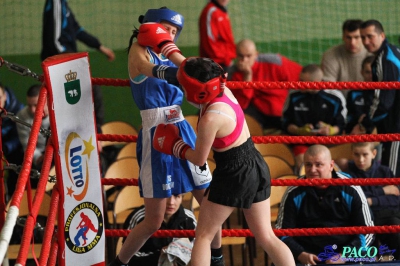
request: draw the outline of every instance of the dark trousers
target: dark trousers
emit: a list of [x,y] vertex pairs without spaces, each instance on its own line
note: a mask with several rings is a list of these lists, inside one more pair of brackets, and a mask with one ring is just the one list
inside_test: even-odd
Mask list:
[[[11,199],[12,195],[14,192],[16,187],[18,176],[18,174],[12,170],[8,170],[7,174],[6,185],[6,199],[7,201]],[[24,154],[22,148],[22,147],[17,149],[11,153],[7,154],[5,154],[6,160],[11,164],[21,165],[23,161]]]
[[257,120],[262,126],[264,129],[268,129],[272,128],[277,129],[281,129],[281,117],[272,116],[268,116],[259,111],[258,109],[251,104],[250,104],[246,110],[244,110],[245,113],[251,116]]
[[383,142],[382,147],[382,155],[381,164],[388,166],[392,171],[396,177],[400,177],[400,143],[399,141],[395,141],[393,142]]
[[[392,254],[396,260],[400,260],[400,233],[390,233],[388,234],[377,234],[376,239],[380,246],[386,245],[388,249],[388,254],[386,255],[391,255],[391,250],[397,250]],[[374,222],[375,226],[396,225],[400,225],[400,210],[383,210],[378,212],[374,212]]]

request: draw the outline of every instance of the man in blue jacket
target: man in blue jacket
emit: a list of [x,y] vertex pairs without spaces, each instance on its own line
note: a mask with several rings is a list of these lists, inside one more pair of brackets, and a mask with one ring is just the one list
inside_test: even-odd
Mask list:
[[87,32],[78,22],[75,17],[66,0],[46,0],[43,15],[42,44],[41,59],[42,61],[51,56],[64,53],[72,53],[77,52],[77,41],[80,41],[89,47],[96,49],[105,55],[109,61],[113,61],[115,57],[114,52],[109,48],[101,44],[97,37],[94,36]]
[[[400,81],[400,49],[394,45],[390,44],[386,38],[382,24],[376,20],[367,20],[362,23],[360,30],[363,44],[367,50],[375,55],[375,60],[372,64],[372,80],[380,82],[391,81]],[[400,90],[395,89],[387,90],[380,90],[378,89],[374,91],[374,98],[367,113],[360,123],[366,128],[376,126],[378,134],[400,133],[400,103]],[[395,176],[400,176],[400,142],[396,141],[394,142],[384,142],[382,149],[382,158],[381,163],[390,167]]]
[[[21,165],[22,163],[24,154],[23,149],[18,137],[17,127],[15,122],[8,118],[2,118],[1,130],[2,144],[2,150],[4,155],[6,159],[10,164],[14,164]],[[0,105],[2,109],[1,112],[13,113],[15,116],[24,106],[17,98],[14,93],[10,88],[4,86],[0,82]],[[7,177],[7,200],[11,197],[15,189],[16,184],[18,176],[14,171],[10,170]]]

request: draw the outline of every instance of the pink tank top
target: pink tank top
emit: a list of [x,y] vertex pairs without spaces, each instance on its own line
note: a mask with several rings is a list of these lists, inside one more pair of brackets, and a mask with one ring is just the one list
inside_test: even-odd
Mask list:
[[[245,119],[243,111],[239,104],[232,102],[224,93],[221,97],[217,97],[214,99],[206,106],[205,110],[202,115],[206,112],[214,112],[224,115],[230,118],[236,122],[236,126],[234,130],[228,135],[224,137],[220,138],[216,138],[213,143],[212,147],[219,149],[227,147],[233,143],[240,135],[242,131],[244,123],[244,119]],[[208,107],[209,107],[214,104],[220,102],[225,103],[229,105],[234,111],[236,115],[236,119],[222,112],[214,110],[209,110],[207,111]]]

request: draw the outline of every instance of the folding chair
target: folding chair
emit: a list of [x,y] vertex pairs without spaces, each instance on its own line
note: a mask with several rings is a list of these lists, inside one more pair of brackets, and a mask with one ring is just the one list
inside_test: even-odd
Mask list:
[[263,156],[265,160],[269,167],[270,173],[270,175],[272,179],[285,175],[293,175],[294,171],[292,167],[283,159],[275,156]]
[[259,151],[262,156],[274,156],[279,157],[283,159],[293,168],[295,167],[295,160],[294,155],[292,151],[286,144],[282,143],[269,143],[267,144],[255,144],[256,149]]

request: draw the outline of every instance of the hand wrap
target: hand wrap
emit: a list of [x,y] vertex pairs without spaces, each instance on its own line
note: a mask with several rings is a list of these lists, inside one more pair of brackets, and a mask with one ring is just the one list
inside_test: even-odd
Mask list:
[[174,85],[179,86],[179,83],[177,79],[177,74],[178,68],[164,65],[157,65],[153,67],[152,72],[153,76],[158,78],[161,79],[165,80],[169,83]]

